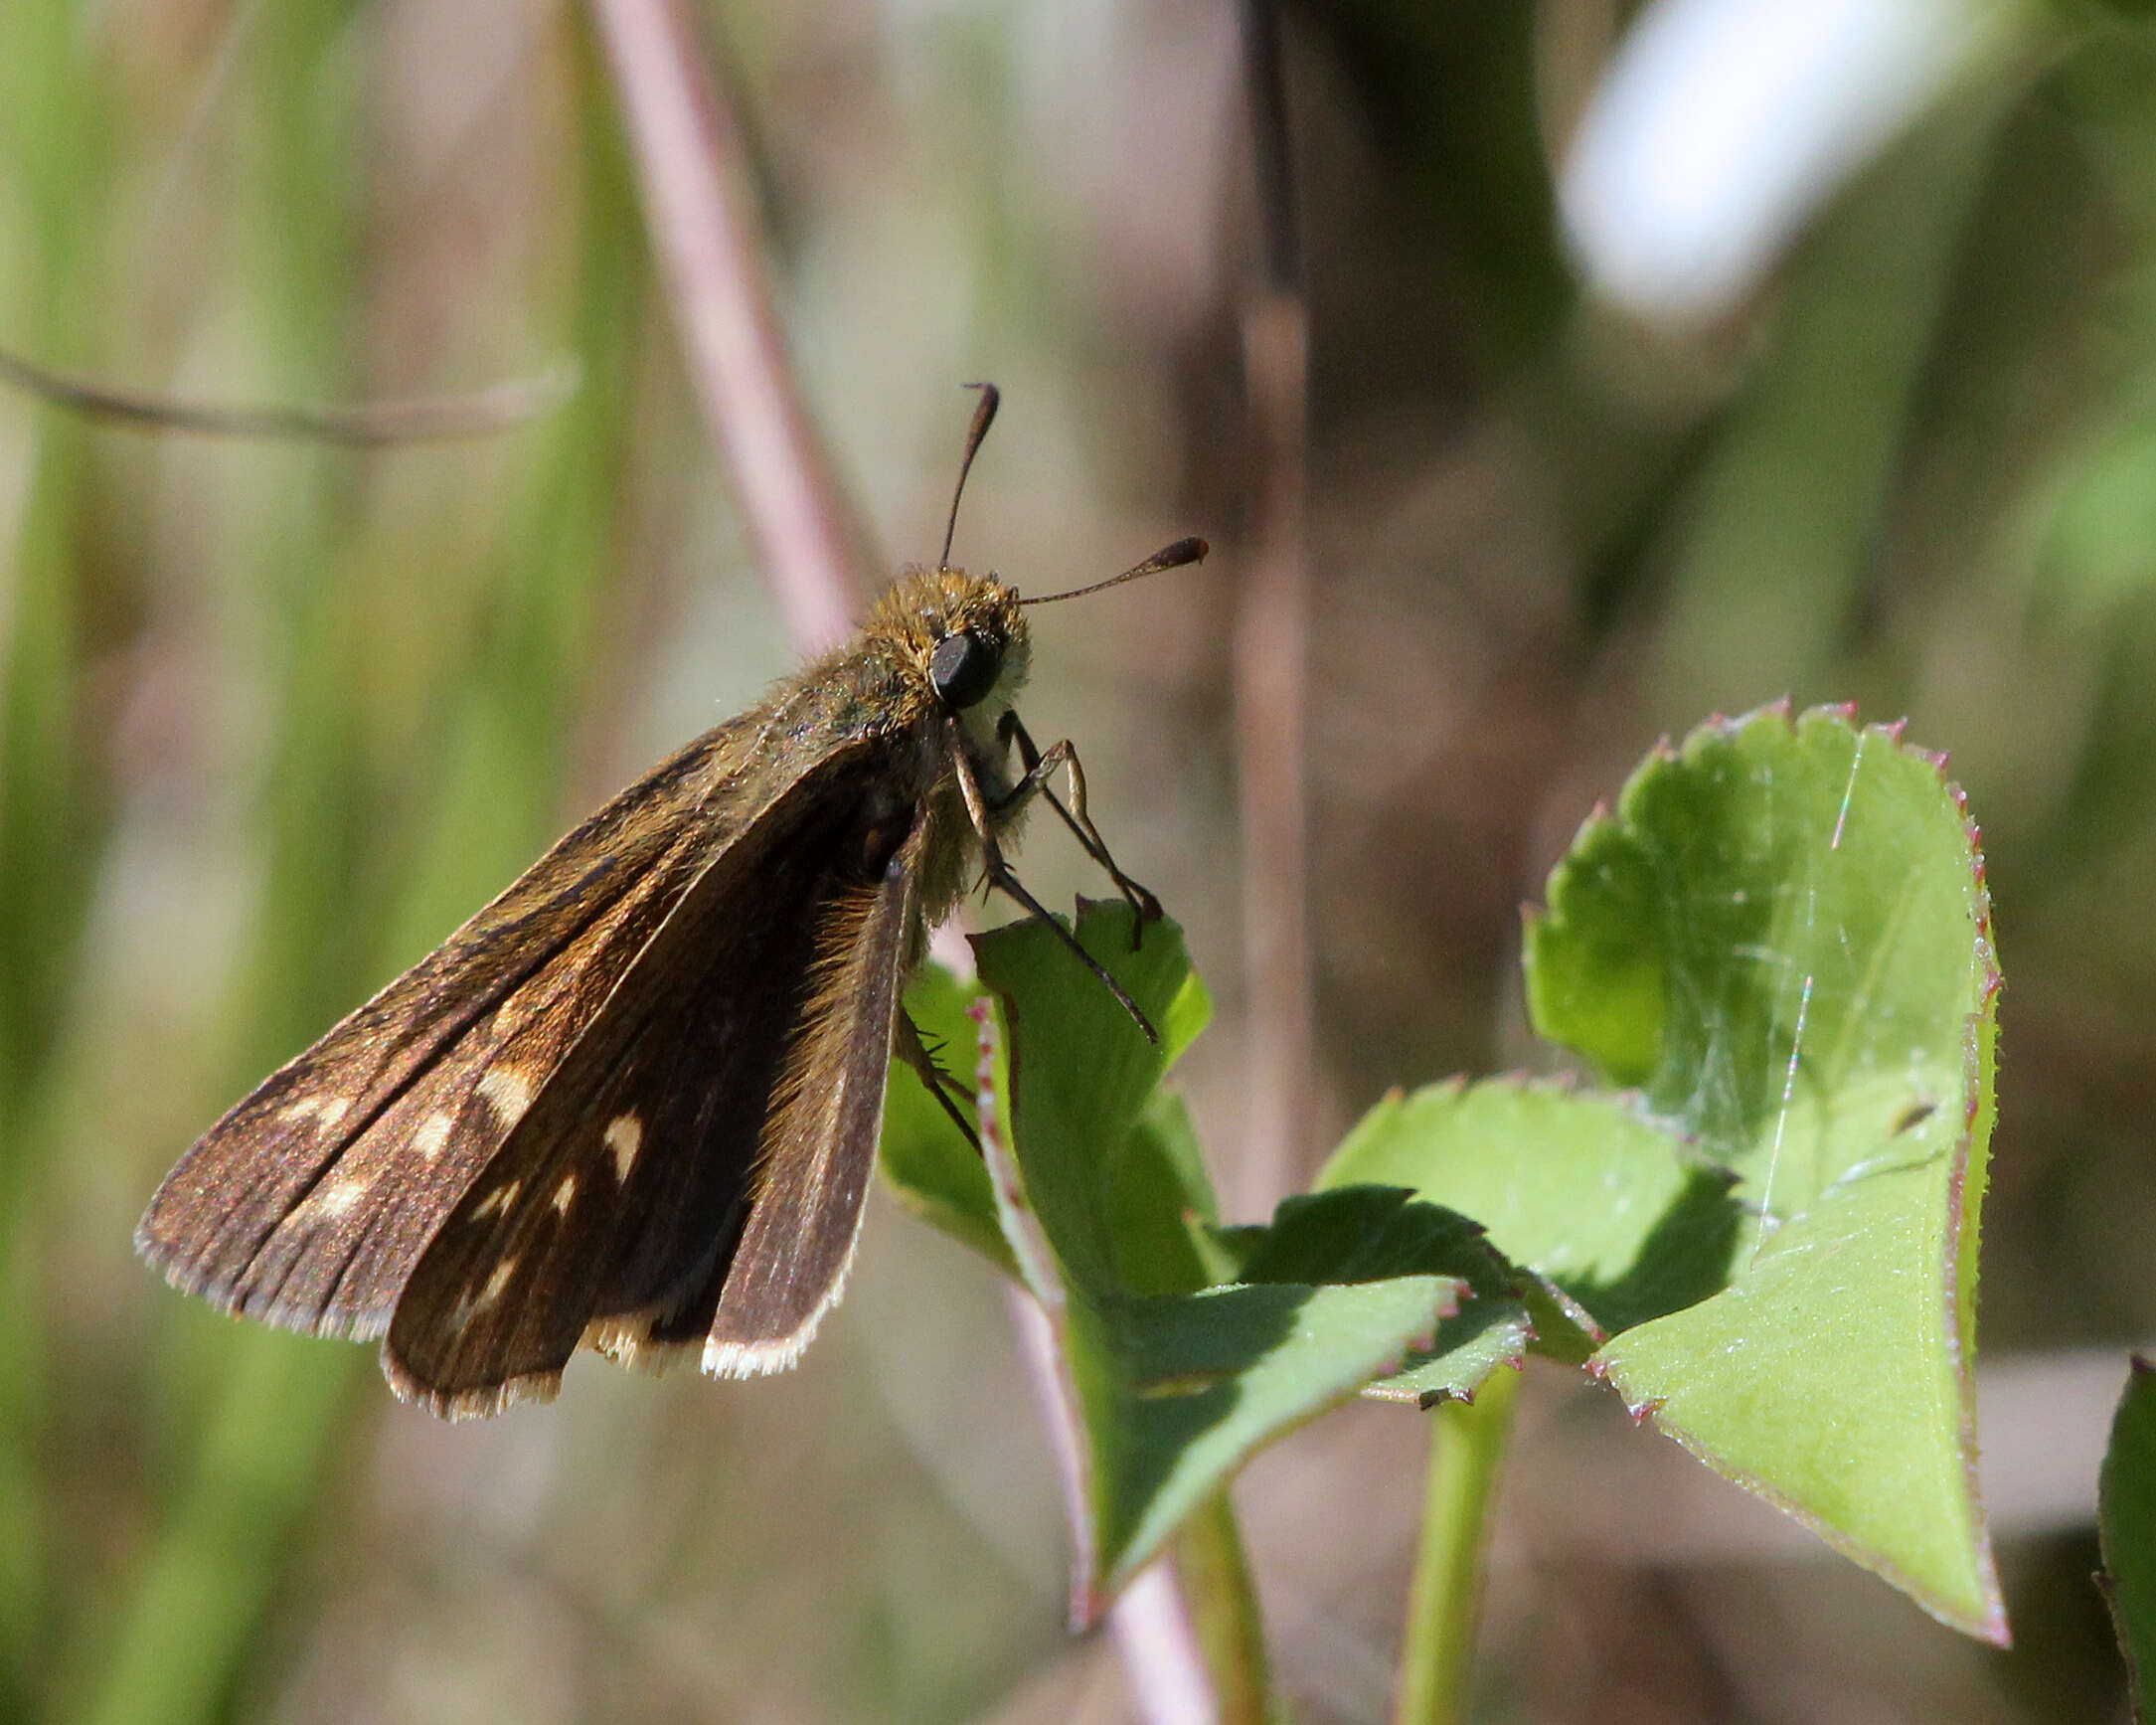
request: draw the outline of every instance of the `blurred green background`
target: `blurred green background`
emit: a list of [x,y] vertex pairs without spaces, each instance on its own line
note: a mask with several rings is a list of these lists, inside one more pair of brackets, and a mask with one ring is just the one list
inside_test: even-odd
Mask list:
[[[879,1202],[848,1302],[796,1374],[750,1385],[637,1378],[581,1361],[556,1406],[448,1429],[392,1402],[366,1349],[252,1332],[169,1292],[129,1254],[133,1218],[167,1166],[234,1097],[453,927],[575,817],[791,661],[685,381],[601,65],[578,9],[503,0],[12,0],[0,9],[0,346],[170,399],[329,403],[453,394],[578,358],[583,386],[567,408],[497,439],[367,453],[100,430],[15,394],[0,412],[0,1714],[71,1720],[1119,1720],[1131,1715],[1111,1642],[1064,1636],[1062,1512],[1000,1291],[978,1265]],[[1581,817],[1661,732],[1777,697],[1853,701],[1951,756],[1985,835],[2009,983],[1983,1307],[1989,1484],[2019,1647],[1969,1646],[1557,1377],[1532,1378],[1498,1535],[1480,1706],[1491,1720],[2114,1720],[2125,1702],[2089,1574],[2094,1436],[2129,1345],[2156,1329],[2156,37],[2126,8],[1984,5],[1741,277],[1678,315],[1618,305],[1561,240],[1556,179],[1638,8],[1605,0],[1303,0],[1283,18],[1313,309],[1311,783],[1321,1110],[1334,1132],[1389,1085],[1536,1061],[1517,1008],[1517,914]],[[1007,392],[955,548],[1035,589],[1098,579],[1184,531],[1214,539],[1208,565],[1040,617],[1030,726],[1082,742],[1101,824],[1182,921],[1224,1010],[1186,1072],[1222,1184],[1238,1210],[1242,996],[1230,654],[1251,470],[1237,335],[1256,249],[1233,11],[1197,1],[813,0],[706,12],[756,150],[774,275],[811,409],[891,563],[933,557],[973,377]],[[1303,1720],[1382,1718],[1422,1481],[1416,1416],[1358,1406],[1263,1457],[1239,1493],[1284,1684]],[[1045,826],[1025,859],[1044,897],[1099,886]],[[1723,86],[1664,86],[1669,113]]]

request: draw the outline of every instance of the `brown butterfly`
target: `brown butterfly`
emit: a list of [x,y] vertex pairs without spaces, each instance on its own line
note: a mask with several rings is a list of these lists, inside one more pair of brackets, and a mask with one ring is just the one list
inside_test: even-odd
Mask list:
[[[584,821],[445,943],[232,1109],[179,1162],[147,1208],[135,1244],[176,1285],[228,1310],[312,1334],[383,1338],[383,1370],[399,1394],[448,1418],[487,1416],[520,1399],[551,1397],[578,1346],[652,1365],[699,1345],[706,1372],[739,1377],[790,1366],[842,1292],[873,1167],[891,1058],[906,1059],[966,1126],[899,1000],[926,937],[978,877],[1048,917],[1010,871],[1001,845],[1032,796],[1044,794],[1146,920],[1159,906],[1116,867],[1085,812],[1083,780],[1069,742],[1036,750],[1011,705],[1029,664],[1025,601],[999,579],[948,568],[949,533],[937,568],[902,574],[854,640],[781,683],[757,706],[691,743]],[[1166,548],[1115,582],[1197,561],[1207,547],[1193,538]],[[958,492],[998,402],[984,385],[961,466]],[[1067,944],[1152,1032],[1112,979],[1066,935]],[[1068,808],[1047,787],[1059,768],[1072,775]]]

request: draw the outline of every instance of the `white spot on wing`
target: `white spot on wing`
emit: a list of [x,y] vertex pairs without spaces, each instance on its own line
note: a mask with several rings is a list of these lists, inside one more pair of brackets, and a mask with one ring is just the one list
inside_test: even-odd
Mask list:
[[477,1094],[488,1103],[504,1125],[513,1125],[528,1111],[534,1096],[533,1086],[523,1075],[505,1066],[496,1066],[482,1075],[476,1086]]
[[511,1180],[495,1190],[479,1203],[472,1212],[472,1220],[477,1220],[493,1215],[505,1213],[516,1197],[521,1187],[521,1180]]
[[327,1182],[317,1189],[313,1201],[315,1207],[324,1218],[333,1219],[342,1218],[358,1206],[368,1190],[367,1183],[361,1180],[344,1177]]
[[578,1183],[575,1174],[569,1174],[564,1176],[554,1196],[553,1205],[557,1212],[566,1215],[574,1200]]
[[410,1141],[414,1151],[427,1161],[433,1160],[445,1146],[453,1128],[453,1120],[445,1111],[435,1111],[427,1116],[414,1132]]
[[638,1118],[631,1112],[616,1117],[608,1123],[603,1134],[605,1144],[612,1151],[617,1183],[625,1183],[640,1149],[642,1128]]
[[290,1105],[283,1112],[283,1119],[296,1125],[318,1121],[324,1132],[334,1129],[350,1109],[349,1099],[337,1097],[308,1096]]
[[514,1274],[517,1262],[516,1257],[509,1257],[502,1260],[492,1272],[476,1302],[477,1306],[482,1307],[492,1304],[498,1299],[507,1287]]

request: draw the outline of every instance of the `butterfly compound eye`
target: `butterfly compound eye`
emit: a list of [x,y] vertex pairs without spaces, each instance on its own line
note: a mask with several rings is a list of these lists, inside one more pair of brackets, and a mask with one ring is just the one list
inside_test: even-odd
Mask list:
[[949,635],[937,642],[930,657],[930,677],[938,696],[951,710],[962,710],[977,704],[991,692],[1001,669],[1002,651],[998,644],[971,630]]

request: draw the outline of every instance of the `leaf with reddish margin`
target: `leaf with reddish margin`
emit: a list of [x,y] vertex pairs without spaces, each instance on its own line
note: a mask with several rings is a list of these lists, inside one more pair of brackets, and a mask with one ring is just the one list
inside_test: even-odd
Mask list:
[[1972,1384],[1977,1233],[1992,1116],[1998,970],[1977,834],[1940,759],[1904,745],[1899,728],[1858,728],[1846,710],[1812,710],[1793,720],[1783,706],[1700,728],[1677,751],[1659,750],[1628,781],[1615,812],[1590,818],[1551,877],[1548,910],[1528,925],[1528,999],[1538,1030],[1582,1052],[1616,1083],[1638,1087],[1648,1114],[1732,1171],[1750,1219],[1724,1292],[1611,1336],[1592,1361],[1628,1401],[1714,1467],[1780,1505],[1953,1627],[2003,1644],[2008,1635],[1976,1483]]

